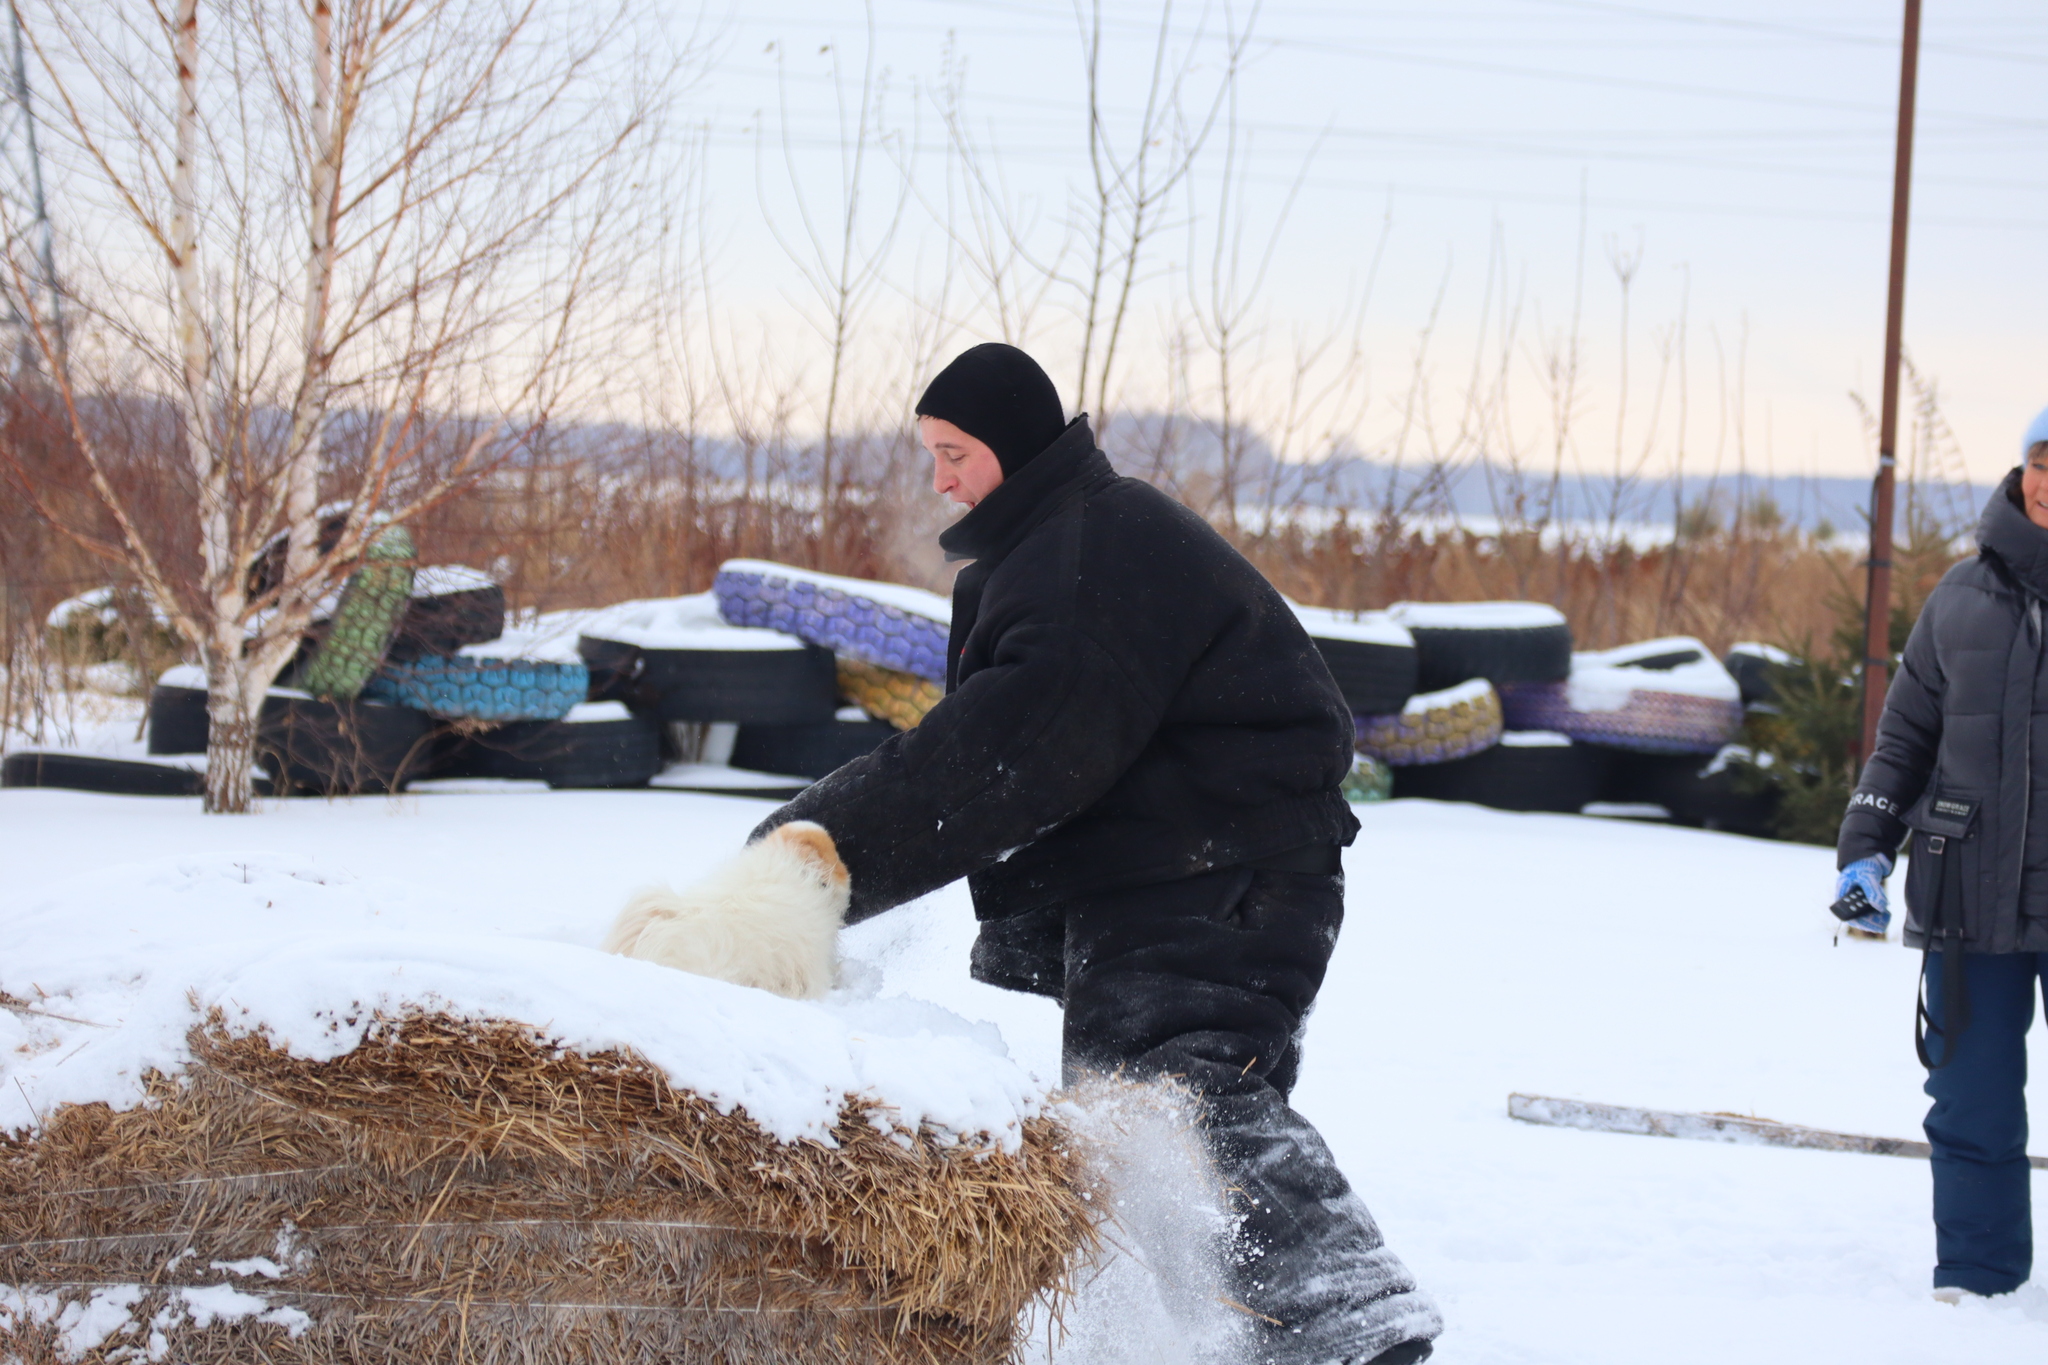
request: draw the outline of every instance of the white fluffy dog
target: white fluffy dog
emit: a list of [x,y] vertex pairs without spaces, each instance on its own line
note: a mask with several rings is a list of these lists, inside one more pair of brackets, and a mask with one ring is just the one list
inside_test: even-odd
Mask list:
[[631,897],[602,943],[605,950],[799,999],[819,999],[833,987],[837,964],[836,937],[849,903],[850,879],[830,834],[818,824],[800,821],[784,825],[747,847],[705,881],[681,894],[665,886],[646,888]]

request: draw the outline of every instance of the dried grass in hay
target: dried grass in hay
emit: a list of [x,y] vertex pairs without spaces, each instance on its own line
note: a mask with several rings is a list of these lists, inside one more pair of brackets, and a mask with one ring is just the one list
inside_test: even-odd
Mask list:
[[[137,1318],[176,1317],[180,1289],[228,1279],[214,1264],[270,1256],[287,1274],[235,1282],[312,1320],[296,1337],[275,1323],[171,1327],[165,1339],[179,1361],[650,1361],[997,1362],[1013,1354],[1020,1312],[1041,1297],[1058,1307],[1071,1267],[1097,1244],[1087,1168],[1068,1132],[1046,1115],[1025,1121],[1021,1152],[878,1130],[858,1101],[841,1109],[831,1145],[773,1140],[740,1111],[725,1115],[627,1051],[563,1052],[527,1027],[414,1015],[382,1022],[362,1046],[326,1063],[292,1057],[259,1036],[228,1034],[217,1018],[192,1035],[195,1063],[179,1078],[152,1076],[145,1106],[117,1113],[100,1104],[59,1109],[39,1132],[0,1143],[0,1283],[51,1288],[75,1302],[104,1285],[147,1285]],[[0,1327],[0,1347],[32,1365],[59,1358],[53,1325]],[[89,1360],[146,1344],[130,1335],[111,1338]]]

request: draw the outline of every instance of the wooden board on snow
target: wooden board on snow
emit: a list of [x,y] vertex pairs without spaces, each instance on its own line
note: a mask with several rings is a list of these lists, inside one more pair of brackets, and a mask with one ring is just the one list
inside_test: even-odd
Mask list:
[[[1927,1159],[1932,1151],[1926,1142],[1850,1134],[1725,1113],[1682,1113],[1516,1093],[1508,1097],[1509,1116],[1528,1123],[1599,1131],[1719,1142],[1844,1151]],[[2048,1157],[2029,1156],[2031,1167],[2048,1170]]]

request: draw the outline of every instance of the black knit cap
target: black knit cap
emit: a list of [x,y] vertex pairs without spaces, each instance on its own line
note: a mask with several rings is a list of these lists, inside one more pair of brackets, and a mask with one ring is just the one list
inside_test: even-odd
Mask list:
[[1032,358],[1016,347],[1001,343],[984,343],[962,353],[933,379],[915,406],[915,414],[948,421],[992,447],[1007,478],[1059,438],[1066,425],[1063,408],[1052,380]]

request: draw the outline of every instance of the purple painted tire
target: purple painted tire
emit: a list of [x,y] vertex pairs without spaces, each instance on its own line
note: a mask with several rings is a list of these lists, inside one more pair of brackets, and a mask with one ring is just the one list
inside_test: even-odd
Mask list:
[[858,660],[940,682],[945,679],[951,605],[942,597],[905,586],[836,577],[765,561],[733,560],[721,566],[713,585],[721,616],[730,624],[775,629]]
[[1738,684],[1698,641],[1677,637],[1575,656],[1571,678],[1566,682],[1505,684],[1499,689],[1509,729],[1557,731],[1579,741],[1650,754],[1714,754],[1736,736],[1742,724],[1743,706]]
[[1684,754],[1714,754],[1740,731],[1743,713],[1741,702],[1637,688],[1623,707],[1609,711],[1582,711],[1571,705],[1568,683],[1503,684],[1501,692],[1507,723],[1514,730],[1549,730],[1567,734],[1576,740],[1645,753]]

